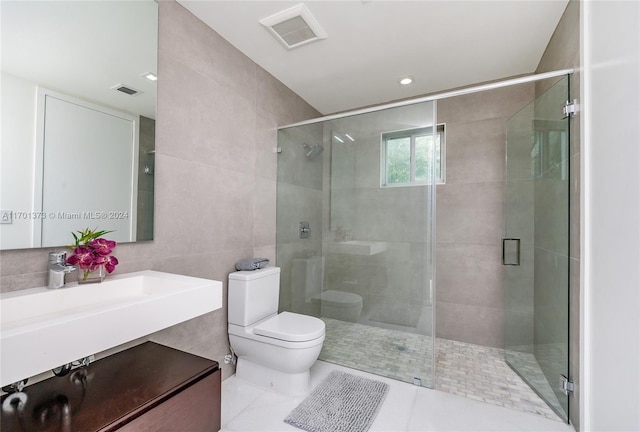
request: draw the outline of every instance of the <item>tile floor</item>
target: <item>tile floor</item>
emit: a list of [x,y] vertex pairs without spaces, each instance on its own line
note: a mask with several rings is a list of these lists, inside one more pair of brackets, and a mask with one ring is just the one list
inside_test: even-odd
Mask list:
[[[555,420],[561,420],[555,412],[507,365],[503,349],[482,346],[444,339],[436,338],[436,380],[435,389],[443,391],[511,409],[539,415]],[[546,384],[546,379],[538,367],[539,374],[543,376],[539,385]],[[550,400],[555,400],[555,395],[551,393]],[[530,376],[534,376],[535,371],[531,369]]]
[[[341,370],[388,383],[390,387],[384,402],[369,432],[430,431],[538,431],[573,432],[574,428],[556,420],[552,420],[536,415],[496,406],[448,393],[425,388],[391,379],[365,373],[322,361],[318,361],[311,369],[311,384],[314,388],[333,370]],[[288,397],[254,385],[233,376],[222,382],[222,431],[227,432],[236,431],[257,432],[280,431],[301,431],[282,421],[305,397]]]
[[[561,420],[547,405],[504,361],[504,350],[495,348],[437,338],[436,343],[436,377],[435,385],[431,385],[431,366],[432,344],[431,337],[409,332],[347,322],[322,317],[326,325],[326,338],[319,358],[321,360],[410,383],[414,383],[414,378],[419,378],[423,386],[503,407],[543,416],[555,420]],[[533,369],[528,375],[535,377]],[[550,398],[556,398],[551,390]],[[540,370],[544,383],[546,381]]]
[[[568,399],[563,396],[559,390],[553,390],[538,361],[549,361],[548,353],[544,352],[538,356],[534,356],[531,352],[527,352],[521,347],[522,351],[508,350],[507,355],[509,363],[517,369],[523,377],[531,383],[546,400],[549,401],[557,412],[563,413],[567,411]],[[555,365],[566,363],[566,355],[562,358],[555,358],[551,360],[553,364],[551,368]],[[533,347],[527,347],[529,351]],[[563,420],[567,417],[563,415]],[[553,349],[548,351],[554,351]]]
[[415,377],[422,380],[422,386],[431,387],[431,364],[432,348],[431,337],[419,334],[322,317],[325,324],[325,339],[319,358],[325,361],[411,383]]

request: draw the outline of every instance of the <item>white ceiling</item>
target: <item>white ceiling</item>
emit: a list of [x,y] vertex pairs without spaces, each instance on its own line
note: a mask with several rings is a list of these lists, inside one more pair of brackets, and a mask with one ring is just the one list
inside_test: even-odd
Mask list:
[[[396,1],[373,0],[309,1],[304,2],[328,35],[327,39],[318,41],[290,50],[283,47],[258,21],[300,3],[296,1],[255,1],[233,0],[221,1],[177,0],[184,6],[254,61],[302,97],[323,114],[327,114],[522,74],[532,73],[536,68],[547,44],[569,0],[465,1],[448,0]],[[399,85],[398,78],[413,75],[416,83],[403,87]]]

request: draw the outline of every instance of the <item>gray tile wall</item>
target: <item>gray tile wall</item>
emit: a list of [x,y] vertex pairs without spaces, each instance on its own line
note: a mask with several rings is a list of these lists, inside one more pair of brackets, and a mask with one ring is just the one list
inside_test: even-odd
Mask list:
[[[569,367],[570,377],[574,379],[576,390],[569,403],[570,419],[576,430],[580,430],[579,415],[580,384],[579,380],[580,370],[579,342],[580,338],[580,191],[580,124],[581,118],[579,114],[570,121],[570,211],[570,290],[569,294],[570,314],[570,338],[569,355],[570,363]],[[545,51],[536,70],[537,73],[574,67],[575,71],[570,78],[570,86],[571,98],[580,100],[580,0],[570,0],[564,13]],[[546,89],[539,85],[536,89],[536,94],[540,94]]]
[[495,347],[504,347],[505,304],[504,299],[504,276],[501,261],[501,241],[504,229],[505,147],[507,120],[534,99],[534,84],[525,84],[456,97],[438,101],[438,123],[446,123],[446,184],[437,186],[436,256],[436,337]]
[[[156,130],[155,227],[154,242],[118,245],[115,253],[120,261],[116,273],[151,269],[224,281],[224,305],[226,305],[226,280],[236,261],[251,256],[275,257],[276,154],[272,152],[277,142],[276,126],[319,116],[317,111],[174,1],[159,1],[158,108]],[[223,362],[223,357],[228,351],[226,306],[219,310],[152,335],[151,340]],[[0,254],[0,280],[2,292],[46,285],[47,249],[4,251]],[[224,366],[222,376],[227,377],[234,371]]]

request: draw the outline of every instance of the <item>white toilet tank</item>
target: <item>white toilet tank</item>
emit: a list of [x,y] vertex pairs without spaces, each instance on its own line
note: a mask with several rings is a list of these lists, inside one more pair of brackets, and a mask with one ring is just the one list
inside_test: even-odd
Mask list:
[[228,323],[243,326],[249,326],[260,320],[278,312],[279,298],[280,267],[267,267],[262,269],[250,271],[240,271],[229,274],[228,297]]

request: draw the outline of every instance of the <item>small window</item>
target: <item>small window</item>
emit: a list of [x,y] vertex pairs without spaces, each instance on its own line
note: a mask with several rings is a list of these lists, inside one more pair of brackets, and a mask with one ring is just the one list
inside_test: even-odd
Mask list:
[[[428,184],[428,174],[431,168],[431,154],[434,135],[431,127],[384,133],[382,135],[381,186],[386,187],[421,185]],[[445,130],[444,125],[437,125],[435,137],[435,170],[436,184],[445,184],[444,168]]]

